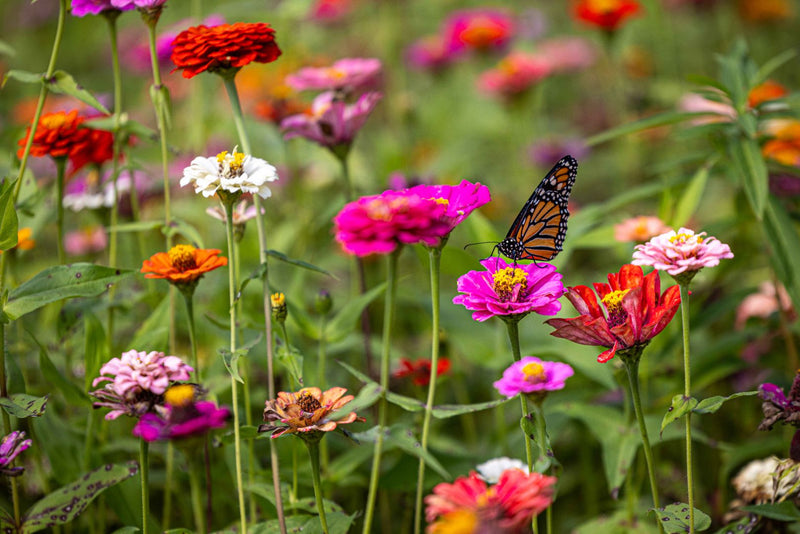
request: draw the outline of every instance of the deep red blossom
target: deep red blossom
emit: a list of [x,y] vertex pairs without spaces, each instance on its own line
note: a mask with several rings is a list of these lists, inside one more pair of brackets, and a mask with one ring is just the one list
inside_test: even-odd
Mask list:
[[[414,385],[421,386],[425,386],[429,384],[431,376],[432,364],[431,359],[421,359],[414,361],[405,358],[401,358],[399,364],[401,365],[393,373],[394,378],[405,378],[409,377]],[[437,363],[437,376],[447,373],[450,370],[451,364],[450,360],[446,358],[440,358]]]
[[574,13],[577,19],[607,31],[615,31],[628,18],[640,12],[641,6],[637,0],[579,0],[575,5]]
[[594,291],[586,286],[576,286],[568,289],[566,296],[581,315],[570,319],[555,318],[545,322],[556,329],[551,335],[585,345],[597,345],[609,348],[598,356],[598,362],[604,363],[614,357],[616,351],[645,345],[666,327],[675,314],[680,304],[679,286],[671,286],[661,295],[659,274],[656,270],[644,277],[641,267],[628,264],[623,266],[618,273],[609,273],[608,278],[609,283],[594,283]]

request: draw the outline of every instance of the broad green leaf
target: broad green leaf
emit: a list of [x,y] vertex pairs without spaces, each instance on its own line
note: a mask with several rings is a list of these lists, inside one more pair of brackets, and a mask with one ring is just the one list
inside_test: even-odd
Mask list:
[[795,309],[800,309],[800,282],[796,270],[800,262],[800,236],[797,231],[794,222],[778,199],[770,198],[766,207],[763,225],[771,251],[770,259],[778,279],[785,287],[793,302]]
[[57,70],[49,80],[44,80],[49,90],[56,93],[69,95],[105,114],[110,114],[110,111],[104,106],[88,91],[78,84],[70,74],[62,70]]
[[661,425],[660,433],[662,434],[667,425],[684,416],[695,408],[698,403],[697,399],[680,394],[673,397],[671,404],[663,418]]
[[[421,445],[413,433],[410,429],[401,425],[394,425],[385,430],[383,442],[385,452],[393,448],[398,448],[410,455],[424,460],[426,464],[438,473],[444,478],[448,480],[452,478],[448,472],[432,454],[428,451],[423,451]],[[353,434],[353,438],[360,442],[366,442],[375,443],[379,427],[376,426],[364,432]]]
[[425,403],[420,400],[412,398],[388,391],[387,392],[386,397],[389,402],[396,405],[409,412],[417,412],[425,409]]
[[43,73],[34,73],[26,71],[14,69],[7,72],[4,77],[0,88],[5,85],[8,79],[13,79],[24,83],[39,84],[43,81]]
[[303,381],[302,373],[304,357],[295,347],[287,347],[287,345],[282,343],[277,349],[276,353],[277,361],[283,365],[290,375],[295,384],[302,385]]
[[800,521],[800,511],[791,501],[784,501],[776,504],[765,504],[745,506],[741,507],[741,510],[779,521],[788,521],[795,522]]
[[108,357],[106,352],[107,346],[106,334],[102,324],[95,314],[88,312],[83,315],[84,323],[84,359],[85,379],[84,388],[89,391],[92,382],[99,374],[99,370],[102,364]]
[[456,416],[494,408],[506,403],[511,399],[498,399],[496,400],[480,403],[460,405],[438,405],[433,407],[432,412],[433,416],[439,419],[443,419]]
[[609,141],[613,139],[657,127],[675,124],[694,119],[716,114],[705,112],[700,113],[678,112],[666,112],[658,114],[630,123],[622,125],[600,133],[586,139],[585,142],[588,146],[592,146]]
[[237,348],[235,351],[231,352],[229,349],[223,348],[218,349],[218,353],[222,356],[224,364],[230,375],[237,381],[241,383],[245,383],[238,372],[238,358],[247,356],[251,348],[258,344],[263,336],[260,333],[255,339]]
[[759,517],[754,515],[748,515],[734,523],[730,523],[715,532],[714,534],[751,534],[755,532],[758,526]]
[[[688,505],[683,503],[674,503],[661,508],[653,509],[667,534],[680,533],[690,532],[690,517]],[[702,531],[708,529],[711,525],[711,517],[696,508],[694,510],[694,531]]]
[[773,72],[791,60],[797,55],[797,50],[790,48],[782,52],[765,62],[758,70],[753,80],[753,85],[759,85],[768,79]]
[[690,181],[688,185],[684,188],[676,206],[672,221],[672,226],[676,228],[683,227],[695,213],[703,198],[709,175],[710,169],[714,164],[717,158],[713,158],[698,169]]
[[127,464],[116,465],[109,464],[89,472],[75,481],[57,490],[40,500],[27,510],[22,519],[21,534],[29,534],[55,526],[65,524],[71,521],[76,517],[104,490],[137,474],[139,468],[134,461]]
[[0,185],[0,250],[5,251],[10,249],[16,246],[18,242],[18,219],[13,198],[14,182],[5,179]]
[[336,279],[338,279],[335,275],[328,271],[312,264],[304,261],[291,258],[278,251],[272,250],[267,250],[267,254],[283,262],[326,275]]
[[726,401],[740,397],[757,395],[759,391],[748,391],[744,392],[739,392],[726,397],[720,396],[716,396],[704,399],[697,404],[692,410],[694,413],[703,414],[714,413],[720,409]]
[[91,297],[99,295],[108,289],[115,283],[123,279],[134,275],[134,271],[117,269],[86,263],[76,263],[69,265],[61,265],[47,268],[10,292],[8,300],[4,306],[3,311],[10,319],[14,320],[49,303],[68,298],[77,297]]
[[37,397],[25,394],[13,394],[8,398],[0,397],[0,405],[7,414],[19,418],[37,417],[44,414],[49,396]]
[[758,144],[755,140],[742,136],[738,136],[728,140],[728,153],[735,169],[740,177],[746,196],[757,219],[762,219],[768,195],[768,176],[767,169]]
[[326,337],[329,342],[335,342],[341,340],[353,331],[355,323],[360,317],[364,309],[386,290],[386,283],[384,282],[375,287],[363,294],[353,299],[350,299],[326,325]]

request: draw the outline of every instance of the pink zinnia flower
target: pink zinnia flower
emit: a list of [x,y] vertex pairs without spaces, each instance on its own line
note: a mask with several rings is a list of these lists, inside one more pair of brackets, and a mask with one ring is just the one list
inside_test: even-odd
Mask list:
[[[528,474],[519,469],[508,469],[502,473],[498,482],[491,487],[474,471],[467,477],[459,477],[452,483],[441,483],[434,487],[433,493],[425,498],[426,508],[426,520],[431,524],[426,531],[431,534],[438,532],[491,532],[495,534],[520,534],[528,528],[532,518],[546,509],[552,502],[556,478],[535,472]],[[447,529],[458,525],[461,529]]]
[[511,398],[521,393],[545,392],[563,389],[567,378],[574,374],[573,369],[567,364],[558,362],[544,361],[529,355],[514,363],[505,370],[502,378],[493,384],[501,395]]
[[443,38],[437,35],[420,38],[409,46],[406,52],[406,59],[409,65],[414,68],[436,72],[441,71],[454,60],[457,54],[448,48]]
[[645,277],[640,266],[627,264],[622,266],[619,273],[609,273],[608,278],[609,283],[593,283],[597,296],[588,286],[576,286],[568,289],[566,296],[581,315],[577,317],[566,319],[558,318],[546,320],[547,324],[555,328],[551,335],[585,345],[597,345],[609,348],[597,357],[598,362],[605,363],[615,356],[616,351],[645,346],[654,337],[664,329],[674,316],[680,304],[680,294],[678,285],[672,286],[661,295],[659,274],[655,270]]
[[133,430],[133,435],[141,438],[147,442],[184,439],[205,434],[210,430],[224,427],[231,412],[226,408],[218,408],[213,402],[205,401],[195,402],[196,389],[194,385],[184,384],[169,388],[165,394],[166,407],[164,416],[151,413],[143,415]]
[[70,232],[65,235],[64,242],[65,251],[72,256],[81,256],[92,253],[99,252],[105,249],[108,241],[106,232],[103,226],[97,225],[83,227],[79,230]]
[[491,195],[488,187],[479,183],[473,183],[463,179],[457,186],[447,185],[418,185],[406,190],[410,194],[414,194],[424,198],[432,199],[446,206],[446,210],[444,216],[449,225],[451,230],[460,224],[474,210],[491,201]]
[[118,9],[129,9],[136,8],[144,10],[149,10],[159,8],[165,4],[167,0],[111,0],[112,5]]
[[633,265],[649,265],[658,270],[663,270],[674,277],[683,273],[692,273],[698,271],[704,267],[713,267],[718,265],[720,260],[733,258],[730,247],[713,237],[705,237],[705,232],[695,234],[692,230],[685,228],[680,228],[678,232],[672,230],[653,238],[643,245],[637,245],[633,257]]
[[294,73],[287,76],[285,81],[287,85],[297,91],[310,90],[337,91],[341,90],[347,93],[356,93],[375,89],[379,87],[382,70],[382,65],[380,60],[373,58],[346,58],[336,61],[331,67],[305,67]]
[[11,467],[10,465],[19,454],[29,448],[32,443],[31,439],[25,439],[25,432],[19,431],[14,431],[4,437],[0,443],[0,473],[9,476],[19,476],[24,470],[23,466]]
[[507,98],[518,96],[532,87],[551,73],[551,63],[542,55],[519,52],[512,52],[501,61],[496,68],[482,73],[477,82],[479,89],[490,94],[495,94]]
[[302,137],[317,143],[332,150],[341,147],[348,148],[374,108],[382,97],[381,93],[375,92],[369,92],[361,95],[355,104],[348,104],[337,98],[334,92],[326,92],[317,96],[313,102],[310,114],[299,114],[288,117],[281,122],[281,128],[285,138]]
[[453,53],[469,49],[479,50],[502,49],[507,46],[514,34],[514,22],[511,16],[505,11],[479,8],[457,11],[451,14],[445,22],[443,32],[445,42],[448,49]]
[[648,240],[653,237],[671,230],[662,220],[654,216],[646,216],[642,215],[628,219],[614,226],[614,237],[617,242],[643,242]]
[[776,284],[769,282],[762,282],[759,286],[758,292],[750,294],[745,297],[737,308],[735,323],[736,329],[742,329],[745,325],[748,319],[752,317],[758,317],[765,319],[780,309],[784,310],[793,319],[796,315],[792,307],[791,299],[783,286],[778,283],[776,292]]
[[473,310],[472,318],[480,322],[495,316],[517,315],[535,312],[544,315],[554,315],[560,311],[561,305],[558,299],[564,294],[565,289],[561,281],[561,274],[550,264],[521,264],[513,265],[498,257],[485,259],[480,262],[486,271],[471,271],[459,278],[457,284],[458,291],[464,293],[453,298],[453,303],[463,305],[469,310]]
[[309,18],[314,21],[320,23],[333,23],[338,21],[345,17],[353,9],[352,0],[315,0],[309,11]]
[[106,10],[126,10],[133,9],[135,6],[123,7],[114,6],[111,0],[71,0],[71,15],[78,17],[82,17],[86,15],[97,15]]
[[334,218],[336,239],[347,253],[363,256],[374,254],[389,254],[402,244],[411,244],[422,243],[429,246],[438,246],[441,238],[448,234],[452,228],[449,219],[446,218],[447,206],[431,198],[425,198],[408,190],[402,191],[388,190],[379,195],[367,196],[346,204]]

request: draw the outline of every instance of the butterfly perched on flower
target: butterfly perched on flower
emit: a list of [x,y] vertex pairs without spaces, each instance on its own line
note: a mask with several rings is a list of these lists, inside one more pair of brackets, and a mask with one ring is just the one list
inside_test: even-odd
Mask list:
[[568,200],[577,175],[577,162],[571,155],[566,155],[547,173],[520,211],[510,228],[505,238],[495,246],[502,254],[515,262],[519,260],[548,261],[555,257],[562,249],[567,229],[567,222],[569,215]]

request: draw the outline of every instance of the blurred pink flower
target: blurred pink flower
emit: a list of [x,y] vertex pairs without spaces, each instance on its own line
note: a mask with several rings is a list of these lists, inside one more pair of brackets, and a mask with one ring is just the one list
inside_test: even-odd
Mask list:
[[122,7],[115,6],[111,0],[71,0],[71,15],[78,17],[82,17],[86,15],[97,15],[106,10],[129,10],[134,8],[134,6]]
[[442,32],[447,49],[453,53],[460,52],[468,49],[477,50],[500,50],[506,47],[514,35],[515,27],[513,18],[506,11],[486,8],[479,8],[456,11],[452,13],[445,22]]
[[210,430],[224,427],[231,413],[226,407],[218,408],[212,401],[195,401],[196,389],[194,385],[185,384],[171,387],[165,394],[166,407],[163,414],[148,413],[142,416],[133,430],[133,435],[139,437],[148,442],[185,439],[206,434]]
[[438,72],[442,70],[454,60],[457,54],[450,50],[445,43],[444,38],[439,35],[434,35],[421,38],[410,45],[406,51],[406,60],[411,67],[432,72]]
[[414,194],[427,199],[432,199],[446,207],[444,217],[448,224],[451,231],[465,219],[474,210],[491,201],[491,196],[488,187],[479,183],[473,183],[463,179],[460,184],[455,186],[449,185],[418,185],[407,190],[408,194]]
[[532,356],[527,356],[512,364],[505,370],[501,379],[492,383],[501,395],[511,398],[521,393],[532,393],[552,391],[563,389],[567,378],[571,377],[574,373],[573,369],[567,364],[559,362],[544,361]]
[[[257,212],[255,205],[251,204],[246,200],[242,200],[235,205],[233,211],[233,225],[240,225],[256,217]],[[206,208],[206,213],[212,217],[226,223],[227,218],[223,209],[219,206]],[[262,206],[262,208],[262,214],[266,212]]]
[[338,22],[349,14],[353,8],[353,0],[314,0],[309,11],[309,18],[314,21],[320,23],[331,23]]
[[522,52],[512,52],[500,61],[496,68],[483,72],[477,82],[478,88],[484,92],[501,96],[507,98],[514,97],[523,93],[532,87],[551,73],[551,63],[541,55]]
[[382,97],[381,93],[375,92],[369,92],[361,95],[355,104],[348,104],[337,98],[334,92],[326,92],[317,96],[314,100],[310,114],[300,114],[287,117],[281,123],[281,128],[286,139],[297,137],[303,137],[330,149],[349,148],[358,132]]
[[705,232],[695,234],[692,230],[685,228],[680,228],[677,232],[673,230],[655,237],[646,243],[635,247],[632,264],[637,265],[648,265],[674,276],[698,271],[704,267],[713,267],[718,265],[720,260],[733,258],[730,247],[713,237],[705,237]]
[[297,91],[311,90],[334,91],[343,91],[349,94],[365,91],[375,90],[380,86],[382,70],[382,65],[380,60],[373,58],[346,58],[336,61],[331,67],[306,67],[286,77],[285,81],[288,86]]
[[9,476],[17,476],[23,473],[25,467],[21,466],[11,467],[10,465],[20,453],[24,451],[30,447],[33,441],[29,439],[25,439],[25,432],[21,431],[14,431],[4,437],[0,443],[0,473]]
[[473,311],[472,318],[478,321],[484,321],[494,316],[523,315],[534,312],[544,315],[555,315],[561,310],[561,304],[558,300],[565,292],[560,273],[551,264],[510,264],[498,257],[485,259],[480,262],[486,271],[471,271],[457,279],[457,290],[463,294],[455,296],[452,303],[460,304]]
[[413,244],[422,243],[429,246],[437,246],[442,238],[452,229],[450,222],[445,216],[448,207],[432,198],[425,198],[408,190],[400,191],[388,190],[379,195],[361,197],[357,200],[346,204],[333,220],[336,239],[347,253],[362,256],[374,254],[389,254],[403,244]]
[[736,329],[742,329],[749,318],[754,317],[765,319],[780,309],[790,313],[793,317],[792,303],[788,294],[782,285],[778,285],[776,290],[776,285],[770,282],[762,282],[759,286],[758,292],[751,294],[744,298],[737,308],[735,323]]
[[[63,203],[65,207],[77,212],[86,209],[92,209],[111,208],[115,202],[114,189],[111,169],[104,173],[102,179],[98,180],[98,172],[93,169],[89,171],[71,179],[66,185]],[[140,193],[150,185],[149,175],[143,171],[137,170],[132,173],[128,170],[121,170],[117,180],[117,190],[118,198],[122,199],[131,191],[131,173],[133,177],[137,192]]]
[[167,0],[111,0],[112,5],[118,9],[129,9],[136,8],[144,10],[156,9],[161,7],[165,4]]
[[[678,110],[691,113],[706,113],[706,116],[690,120],[693,125],[700,125],[719,122],[732,122],[736,117],[736,112],[728,102],[721,102],[709,99],[695,93],[686,93],[677,104]],[[724,96],[719,97],[724,99]]]
[[558,161],[566,154],[573,156],[576,160],[580,160],[589,155],[590,149],[582,139],[578,138],[568,138],[547,139],[542,139],[533,143],[529,149],[529,155],[533,163],[541,167],[550,168],[554,161]]
[[535,472],[528,474],[519,469],[508,469],[502,473],[498,482],[491,487],[474,471],[467,477],[459,477],[452,483],[443,482],[433,488],[433,493],[425,497],[426,508],[425,512],[426,520],[431,524],[426,531],[430,534],[440,532],[459,532],[505,534],[520,534],[529,529],[531,519],[546,509],[552,503],[556,478]]
[[614,226],[614,237],[617,242],[644,242],[655,236],[659,235],[670,230],[668,226],[656,216],[647,216],[642,215],[630,218]]
[[536,54],[549,62],[552,73],[556,74],[586,69],[594,64],[597,58],[597,52],[589,40],[579,37],[559,37],[539,42],[536,47]]
[[69,255],[76,256],[81,256],[101,251],[105,249],[108,241],[105,229],[101,225],[85,226],[79,230],[70,232],[65,235],[64,248]]

